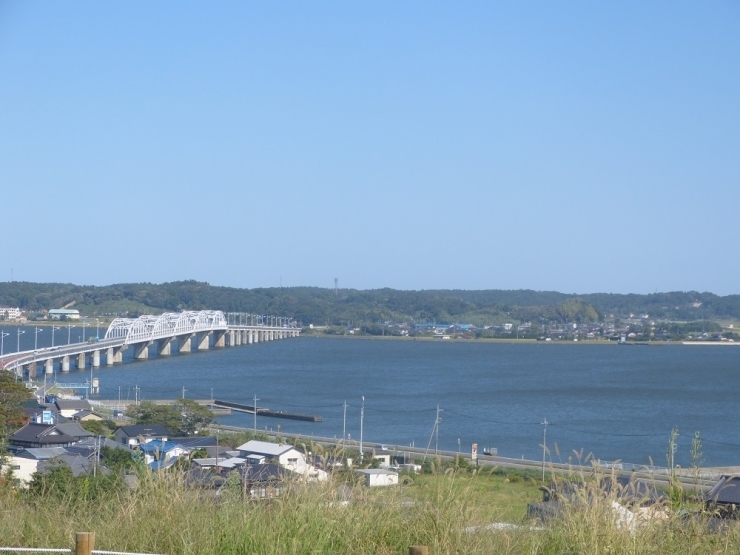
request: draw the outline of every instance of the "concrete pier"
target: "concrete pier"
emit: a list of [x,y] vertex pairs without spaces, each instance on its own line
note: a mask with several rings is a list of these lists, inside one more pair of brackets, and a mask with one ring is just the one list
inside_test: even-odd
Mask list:
[[173,338],[164,338],[166,339],[161,339],[157,341],[157,351],[158,355],[163,356],[167,356],[171,355],[171,345]]
[[134,351],[134,358],[140,360],[149,358],[149,347],[151,344],[151,342],[143,342],[134,345],[135,350]]
[[100,362],[101,364],[100,357],[100,351],[98,350],[94,350],[92,356],[92,361],[91,363],[94,369],[100,367]]
[[222,348],[226,346],[226,331],[213,331],[214,343],[214,348]]
[[80,369],[85,369],[86,367],[86,354],[84,353],[80,353],[77,357],[77,368]]
[[188,353],[192,351],[192,339],[194,334],[190,334],[185,336],[179,336],[178,339],[179,348],[178,349],[180,353]]
[[204,332],[197,338],[197,350],[208,350],[210,346],[210,338],[211,332]]
[[50,375],[54,373],[54,363],[53,359],[48,359],[45,363],[45,374]]
[[106,350],[106,365],[111,366],[115,363],[115,358],[114,349],[111,347]]
[[70,370],[70,357],[67,355],[62,358],[62,363],[61,368],[62,372],[69,372]]

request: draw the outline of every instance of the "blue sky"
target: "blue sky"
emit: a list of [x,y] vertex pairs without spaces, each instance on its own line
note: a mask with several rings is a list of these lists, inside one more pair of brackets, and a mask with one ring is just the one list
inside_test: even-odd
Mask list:
[[739,293],[740,121],[740,2],[454,2],[281,3],[274,5],[239,2],[0,2],[0,261],[0,279],[53,281],[93,284],[190,279],[241,287],[312,285],[363,288],[537,289],[570,292],[636,292],[687,290]]

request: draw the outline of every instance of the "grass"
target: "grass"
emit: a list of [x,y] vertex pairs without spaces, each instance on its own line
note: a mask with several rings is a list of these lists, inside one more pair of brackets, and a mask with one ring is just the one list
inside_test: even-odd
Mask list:
[[[186,487],[179,473],[142,474],[135,491],[116,484],[105,489],[77,486],[72,489],[46,490],[42,496],[0,487],[0,542],[4,546],[45,547],[71,547],[76,531],[96,532],[96,549],[177,554],[377,554],[407,554],[409,545],[428,545],[432,554],[494,554],[529,555],[582,554],[604,555],[628,553],[637,555],[737,553],[740,549],[740,533],[734,524],[721,533],[710,532],[702,522],[684,519],[675,513],[666,519],[652,522],[632,533],[617,526],[607,498],[604,502],[573,504],[562,518],[541,529],[530,529],[523,520],[526,503],[539,498],[536,479],[501,471],[472,473],[448,469],[444,474],[413,476],[403,488],[369,488],[352,483],[349,505],[339,503],[337,481],[327,484],[290,483],[282,498],[262,501],[244,500],[238,480],[229,480],[220,495]],[[524,523],[522,528],[485,531],[482,527],[495,522]]]

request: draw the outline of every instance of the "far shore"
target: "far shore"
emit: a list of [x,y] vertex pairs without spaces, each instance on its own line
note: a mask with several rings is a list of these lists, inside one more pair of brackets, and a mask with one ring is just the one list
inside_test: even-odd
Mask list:
[[[419,341],[441,343],[488,343],[521,344],[566,345],[608,345],[615,346],[620,344],[615,341],[604,340],[554,341],[547,341],[534,339],[496,338],[455,339],[451,338],[447,340],[428,336],[415,337],[399,336],[347,335],[340,335],[316,333],[302,333],[301,337],[308,338],[340,339],[351,340],[409,341]],[[631,346],[667,346],[682,345],[682,341],[651,341],[649,342],[628,342],[622,345]]]

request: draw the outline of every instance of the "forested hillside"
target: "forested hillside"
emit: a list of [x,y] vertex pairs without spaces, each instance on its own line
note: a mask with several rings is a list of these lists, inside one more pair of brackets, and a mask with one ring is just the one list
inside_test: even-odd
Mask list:
[[740,319],[740,295],[718,296],[711,293],[685,292],[659,293],[646,295],[594,294],[582,295],[524,290],[440,290],[408,291],[388,289],[364,290],[342,289],[338,290],[309,287],[243,289],[215,286],[193,280],[160,284],[119,284],[100,287],[50,283],[0,282],[0,306],[21,308],[31,313],[70,305],[88,315],[126,313],[133,315],[190,309],[216,309],[227,311],[290,316],[304,324],[373,323],[387,321],[470,323],[477,325],[491,325],[511,320],[579,321],[584,322],[599,320],[610,315],[648,314],[652,317],[676,320],[725,319]]

